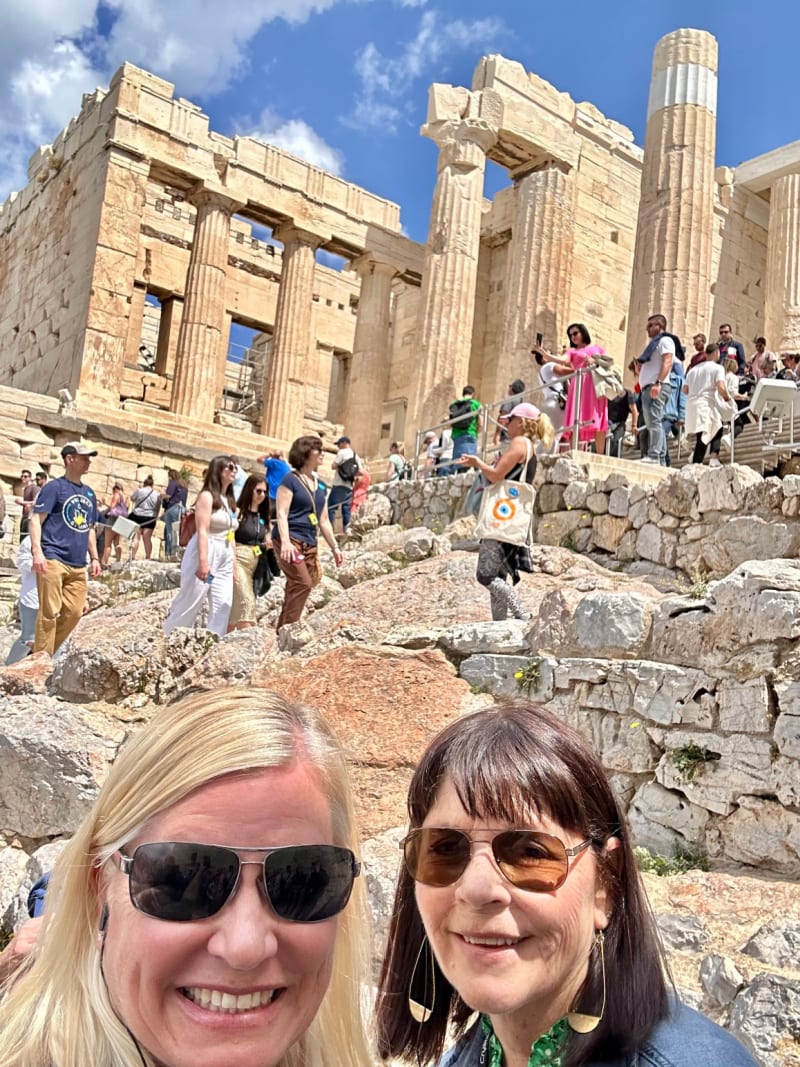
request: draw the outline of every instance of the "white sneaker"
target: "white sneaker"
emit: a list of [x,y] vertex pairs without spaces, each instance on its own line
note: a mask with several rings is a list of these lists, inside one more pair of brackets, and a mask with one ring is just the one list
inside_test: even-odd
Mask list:
[[645,457],[641,457],[640,462],[644,464],[660,465],[659,460],[648,456],[643,456]]
[[720,460],[714,457],[709,460],[709,467],[717,467],[721,466]]

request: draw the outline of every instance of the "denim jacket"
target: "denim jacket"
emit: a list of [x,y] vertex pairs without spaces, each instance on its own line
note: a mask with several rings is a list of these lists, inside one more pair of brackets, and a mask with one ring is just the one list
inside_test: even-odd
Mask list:
[[[592,1067],[697,1067],[698,1063],[705,1067],[758,1067],[757,1062],[732,1035],[706,1017],[682,1004],[678,1004],[670,1017],[660,1022],[638,1050],[610,1061],[596,1062]],[[482,1067],[481,1054],[486,1040],[479,1025],[474,1026],[455,1047],[445,1054],[437,1067]]]

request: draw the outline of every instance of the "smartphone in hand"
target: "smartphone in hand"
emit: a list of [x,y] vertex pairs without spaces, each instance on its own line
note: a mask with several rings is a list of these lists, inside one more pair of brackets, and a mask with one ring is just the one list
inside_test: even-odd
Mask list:
[[541,332],[537,332],[536,337],[536,344],[541,347],[543,340],[543,333]]
[[213,582],[214,578],[215,577],[213,573],[209,573],[205,580],[205,584],[209,584],[209,585]]

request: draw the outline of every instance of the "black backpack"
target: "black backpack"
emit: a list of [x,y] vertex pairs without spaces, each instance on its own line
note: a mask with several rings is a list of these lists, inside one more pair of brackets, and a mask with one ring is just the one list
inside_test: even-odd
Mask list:
[[685,362],[685,350],[680,340],[676,335],[668,333],[664,334],[672,339],[675,347],[675,352],[676,356],[682,363]]
[[355,480],[360,468],[355,454],[343,460],[339,465],[337,469],[339,475],[342,480],[347,483],[352,484]]
[[411,480],[413,475],[413,467],[409,461],[405,461],[403,467],[398,476],[398,480]]
[[449,407],[449,419],[456,420],[452,424],[452,429],[460,428],[467,429],[473,418],[475,413],[472,405],[472,398],[468,397],[463,397],[452,402]]

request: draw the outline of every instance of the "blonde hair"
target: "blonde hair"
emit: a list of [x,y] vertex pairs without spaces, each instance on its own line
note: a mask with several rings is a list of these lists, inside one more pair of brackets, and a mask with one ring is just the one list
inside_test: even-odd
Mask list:
[[555,431],[551,419],[542,411],[537,419],[522,419],[523,428],[522,435],[529,439],[535,445],[537,441],[541,441],[544,448],[548,452],[552,449],[555,439]]
[[[314,769],[330,802],[335,843],[359,851],[348,771],[340,745],[323,717],[309,708],[294,705],[269,690],[241,688],[193,694],[162,710],[127,743],[115,762],[89,814],[57,860],[48,891],[44,927],[37,949],[0,1004],[0,1067],[141,1067],[140,1053],[113,1009],[101,974],[98,934],[101,869],[113,852],[135,836],[149,819],[206,783],[227,774],[281,766],[294,758],[306,759]],[[331,982],[316,1016],[304,1037],[284,1054],[279,1067],[369,1067],[373,1062],[365,1032],[361,1003],[362,984],[366,981],[368,914],[364,877],[358,877],[348,906],[339,916]]]

